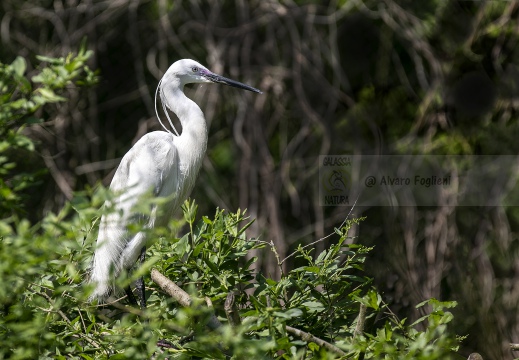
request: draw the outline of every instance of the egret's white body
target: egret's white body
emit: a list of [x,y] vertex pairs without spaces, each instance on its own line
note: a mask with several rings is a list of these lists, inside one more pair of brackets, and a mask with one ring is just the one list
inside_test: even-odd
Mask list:
[[[133,222],[138,222],[148,228],[165,225],[192,190],[207,147],[208,133],[207,124],[203,113],[196,103],[188,98],[183,91],[184,85],[188,83],[217,82],[261,93],[259,90],[212,73],[203,66],[192,60],[185,59],[175,62],[167,71],[159,83],[160,95],[164,105],[178,116],[182,127],[181,135],[177,136],[168,131],[156,131],[144,135],[124,156],[114,176],[110,186],[111,191],[119,195],[112,201],[115,211],[103,216],[101,220],[90,280],[95,286],[91,299],[103,299],[113,291],[115,279],[122,271],[131,268],[136,262],[142,249],[146,244],[145,232],[131,233],[126,227]],[[154,196],[168,198],[167,203],[163,204],[160,209],[154,208],[149,215],[135,214],[132,209],[145,196],[150,193]]]

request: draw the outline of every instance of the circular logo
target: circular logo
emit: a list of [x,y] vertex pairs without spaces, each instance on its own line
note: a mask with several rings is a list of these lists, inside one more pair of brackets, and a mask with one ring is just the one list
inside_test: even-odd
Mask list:
[[324,172],[322,177],[321,182],[325,190],[330,193],[344,193],[348,191],[347,185],[348,183],[347,178],[348,180],[348,172],[343,169],[339,169],[335,168],[336,169],[330,169]]

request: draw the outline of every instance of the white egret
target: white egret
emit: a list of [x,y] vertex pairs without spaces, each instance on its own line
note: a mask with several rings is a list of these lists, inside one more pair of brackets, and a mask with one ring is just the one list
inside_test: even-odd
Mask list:
[[[110,186],[111,191],[120,194],[112,201],[115,211],[102,217],[89,282],[96,285],[90,299],[103,300],[114,291],[115,280],[122,272],[131,268],[140,256],[143,261],[145,252],[146,236],[142,231],[135,234],[128,230],[128,225],[134,222],[138,222],[149,228],[166,224],[173,214],[187,198],[192,190],[206,150],[208,138],[207,124],[203,113],[196,103],[187,97],[183,91],[184,85],[191,83],[219,83],[259,93],[258,89],[213,73],[194,60],[184,59],[172,64],[159,82],[155,96],[159,93],[168,121],[175,130],[167,112],[167,108],[177,115],[182,126],[182,131],[180,135],[172,133],[161,123],[165,131],[154,131],[143,136],[124,156],[114,176]],[[153,209],[150,215],[136,214],[131,211],[144,195],[151,192],[153,196],[169,199],[160,209]],[[141,279],[138,284],[142,307],[145,307],[144,286]],[[131,302],[136,302],[130,289],[126,290]]]

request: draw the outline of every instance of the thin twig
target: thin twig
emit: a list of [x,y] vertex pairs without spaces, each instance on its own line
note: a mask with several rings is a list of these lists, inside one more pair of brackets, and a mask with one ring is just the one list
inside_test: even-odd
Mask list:
[[[300,249],[303,249],[316,244],[323,241],[328,238],[335,234],[335,232],[333,232],[318,240],[304,246]],[[354,203],[348,214],[344,220],[339,227],[339,229],[342,228],[348,219],[352,212],[355,207],[358,200],[358,195],[357,198]],[[281,261],[280,265],[282,264],[288,259],[298,253],[295,250],[293,253],[289,255]]]
[[111,296],[107,299],[109,301],[95,305],[95,307],[105,307],[109,305],[113,305],[114,303],[118,303],[127,298],[127,295],[125,295],[119,298],[115,298]]
[[110,305],[120,310],[136,315],[140,317],[146,317],[146,316],[145,312],[137,308],[131,306],[120,304],[122,303],[116,302],[114,302]]
[[54,302],[51,297],[47,294],[46,293],[33,290],[32,290],[34,294],[39,295],[39,296],[44,298],[47,300],[54,310],[53,310],[61,316],[65,322],[70,325],[70,321],[66,315],[59,309],[55,309]]
[[254,239],[250,239],[251,242],[254,242],[267,245],[270,246],[273,253],[276,258],[277,262],[277,264],[280,268],[281,272],[281,274],[283,274],[283,270],[281,266],[282,264],[281,260],[280,262],[280,257],[273,240],[272,240],[269,242],[261,240]]
[[77,310],[79,314],[83,328],[85,333],[87,333],[88,332],[87,327],[84,320],[81,310],[78,306],[77,309]]
[[313,342],[322,347],[341,356],[345,356],[346,353],[334,345],[322,339],[318,338],[311,334],[298,329],[287,325],[286,328],[287,331],[299,337],[303,340],[309,342]]
[[[48,311],[53,312],[55,312],[59,314],[66,323],[70,326],[71,326],[71,322],[68,318],[61,310],[56,308],[53,299],[47,294],[43,292],[32,290],[33,293],[37,295],[46,299],[51,306],[51,310]],[[80,332],[74,335],[88,342],[93,346],[98,348],[100,347],[99,343],[98,343],[92,339],[86,334],[84,334]]]
[[64,196],[65,196],[67,200],[71,200],[73,196],[73,191],[71,186],[65,177],[64,172],[59,169],[54,160],[49,150],[45,149],[42,152],[43,155],[42,158],[50,173],[53,178]]

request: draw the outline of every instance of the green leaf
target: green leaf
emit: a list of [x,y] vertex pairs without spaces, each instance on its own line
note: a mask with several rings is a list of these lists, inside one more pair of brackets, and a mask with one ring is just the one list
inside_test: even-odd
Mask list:
[[172,248],[176,254],[177,254],[181,257],[185,254],[187,253],[189,246],[189,234],[185,234],[176,244],[174,244]]
[[214,275],[219,274],[219,270],[218,269],[212,261],[208,258],[205,258],[203,259],[206,265],[210,268]]
[[193,255],[194,257],[198,257],[198,256],[202,250],[206,245],[206,243],[202,242],[200,242],[200,243],[196,245],[193,251]]
[[308,343],[308,347],[310,351],[316,352],[320,350],[320,346],[313,342],[309,342],[311,343]]
[[302,303],[302,305],[306,307],[310,313],[317,312],[322,312],[325,308],[323,304],[321,302],[317,301],[307,301]]
[[297,308],[293,308],[285,311],[274,311],[273,314],[274,315],[278,317],[286,320],[294,318],[301,317],[303,314],[302,310]]
[[51,89],[41,87],[43,88],[38,88],[36,91],[41,94],[44,99],[49,102],[59,102],[67,100],[63,97],[59,96]]
[[12,109],[19,109],[28,108],[28,100],[21,98],[23,99],[20,99],[10,102],[9,105]]
[[65,59],[61,58],[54,58],[40,55],[36,55],[36,58],[42,62],[47,62],[54,65],[59,65],[63,63]]
[[20,56],[17,56],[11,65],[11,67],[14,71],[17,76],[22,77],[24,74],[26,70],[26,62],[24,58]]
[[316,266],[313,266],[309,267],[305,267],[304,269],[305,271],[317,274],[320,274],[321,268]]

